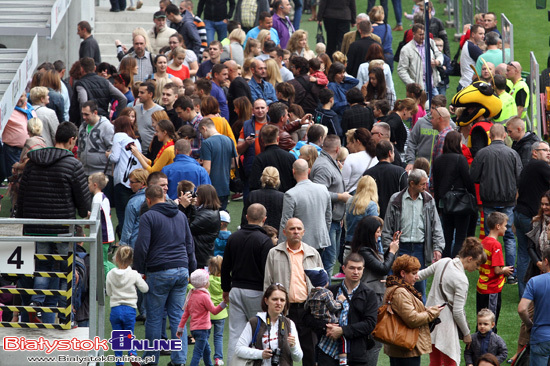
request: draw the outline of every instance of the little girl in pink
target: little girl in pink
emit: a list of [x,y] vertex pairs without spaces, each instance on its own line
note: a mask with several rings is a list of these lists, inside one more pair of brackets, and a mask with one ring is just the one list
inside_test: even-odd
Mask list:
[[207,271],[203,269],[197,269],[190,275],[190,283],[194,288],[188,292],[184,306],[184,313],[178,326],[177,335],[180,339],[183,334],[184,327],[188,319],[191,318],[190,328],[191,333],[195,340],[193,355],[190,366],[198,366],[202,357],[205,366],[213,366],[211,358],[211,351],[209,343],[209,338],[212,325],[210,318],[210,313],[217,314],[221,312],[227,305],[223,301],[216,307],[212,302],[208,291],[209,283],[209,275]]

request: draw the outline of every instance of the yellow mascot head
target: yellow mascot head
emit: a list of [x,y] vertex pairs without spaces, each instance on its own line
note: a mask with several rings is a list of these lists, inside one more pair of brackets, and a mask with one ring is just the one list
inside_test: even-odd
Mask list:
[[470,85],[463,89],[454,96],[452,100],[452,105],[456,107],[464,107],[465,109],[461,116],[457,119],[456,123],[460,126],[466,126],[475,121],[482,116],[488,119],[496,116],[501,112],[502,106],[502,102],[495,93],[493,88],[489,83],[481,81],[475,81]]

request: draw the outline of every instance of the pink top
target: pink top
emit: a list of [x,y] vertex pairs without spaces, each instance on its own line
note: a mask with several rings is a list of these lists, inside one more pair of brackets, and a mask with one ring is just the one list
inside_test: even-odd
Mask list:
[[426,115],[426,113],[423,107],[419,103],[418,106],[418,110],[416,114],[412,117],[412,124],[411,128],[415,125],[419,118],[421,118]]
[[185,325],[189,317],[191,317],[191,322],[190,326],[191,330],[206,330],[211,329],[210,313],[215,315],[221,312],[226,306],[225,302],[220,303],[218,306],[214,306],[213,302],[212,302],[208,293],[199,289],[193,289],[189,297],[186,308],[184,309],[184,313],[179,324],[178,328],[183,328]]
[[[2,139],[3,143],[13,147],[24,148],[25,142],[29,137],[27,129],[27,116],[23,113],[17,110],[14,110],[11,115],[7,123],[4,128],[2,135]],[[34,117],[36,117],[36,113],[33,111],[32,113]]]
[[328,80],[325,74],[321,71],[317,71],[314,73],[309,75],[317,78],[317,80],[316,82],[319,86],[324,87],[328,85]]

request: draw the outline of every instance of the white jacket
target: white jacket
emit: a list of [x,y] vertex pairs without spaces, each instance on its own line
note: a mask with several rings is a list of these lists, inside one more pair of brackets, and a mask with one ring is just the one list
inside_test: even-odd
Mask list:
[[[262,359],[263,349],[268,348],[268,344],[262,342],[264,348],[260,350],[255,348],[250,348],[249,345],[252,341],[253,333],[254,332],[249,321],[247,323],[237,342],[235,353],[238,357],[245,359],[258,360]],[[303,352],[300,345],[297,329],[293,321],[289,319],[291,326],[289,334],[295,337],[296,342],[294,347],[290,347],[292,360],[295,362],[300,362],[303,356]],[[272,324],[269,339],[277,339],[278,325],[278,320]],[[259,312],[257,314],[264,323],[266,322],[266,312]],[[261,366],[271,366],[271,359],[264,359]],[[267,330],[264,336],[267,337]]]
[[150,41],[151,53],[155,55],[159,54],[161,48],[166,47],[164,46],[169,46],[169,37],[178,32],[174,29],[170,28],[169,26],[165,26],[164,29],[155,36],[155,27],[151,28],[147,33]]
[[138,299],[136,287],[143,293],[148,292],[149,288],[147,284],[140,274],[129,266],[125,269],[115,268],[108,272],[106,280],[106,292],[109,297],[110,295],[110,308],[121,305],[126,305],[137,309],[137,299]]
[[[457,327],[459,326],[465,336],[470,334],[464,309],[468,293],[469,282],[464,270],[462,263],[459,258],[452,259],[446,258],[436,262],[418,273],[419,281],[423,280],[429,277],[433,276],[433,282],[426,303],[426,307],[442,305],[447,299],[450,305],[443,308],[440,314],[441,323],[437,325],[431,335],[433,345],[439,350],[452,359],[459,365],[461,358],[461,350]],[[450,262],[446,269],[443,277],[442,288],[447,298],[441,294],[439,285],[444,267],[447,262]]]

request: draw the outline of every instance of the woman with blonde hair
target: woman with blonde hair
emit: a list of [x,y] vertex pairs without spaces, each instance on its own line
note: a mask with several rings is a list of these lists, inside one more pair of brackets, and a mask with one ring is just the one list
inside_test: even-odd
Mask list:
[[346,234],[345,243],[351,242],[357,224],[363,217],[370,216],[378,216],[379,212],[378,197],[378,191],[376,183],[372,177],[368,176],[364,176],[358,181],[355,196],[350,197],[346,204],[345,214]]
[[284,193],[279,191],[280,183],[280,178],[278,169],[272,166],[267,166],[263,171],[260,179],[262,188],[251,192],[248,196],[243,207],[242,224],[247,224],[245,215],[250,205],[254,203],[260,203],[266,208],[267,214],[267,218],[264,224],[276,227],[280,226],[283,205]]
[[384,60],[388,63],[390,67],[393,67],[393,54],[392,45],[393,39],[391,26],[384,22],[385,14],[383,6],[374,6],[369,13],[369,17],[372,24],[372,33],[378,35],[382,41],[382,45],[384,54]]
[[313,51],[309,49],[308,42],[308,34],[306,30],[299,29],[294,32],[290,38],[286,48],[289,51],[293,54],[303,57],[309,60],[315,57],[315,55]]
[[166,56],[168,56],[169,62],[168,64],[171,65],[173,61],[172,52],[175,48],[180,47],[185,50],[185,58],[182,64],[189,68],[189,72],[191,77],[195,76],[198,70],[199,65],[198,64],[197,55],[191,50],[184,48],[184,41],[182,35],[177,32],[170,36],[169,40],[169,44],[170,50],[166,52]]
[[179,79],[184,80],[191,77],[190,70],[184,63],[187,55],[186,50],[182,47],[177,47],[172,50],[170,55],[172,62],[167,68],[166,71],[169,74],[179,78]]
[[224,46],[222,54],[220,59],[230,59],[235,61],[238,65],[242,65],[244,61],[244,55],[243,44],[246,38],[245,32],[242,29],[238,28],[231,32],[228,36],[230,43]]
[[273,59],[269,58],[269,59],[265,60],[265,62],[267,70],[267,75],[266,80],[271,83],[274,87],[276,86],[283,81],[281,76],[277,62]]
[[305,145],[300,148],[299,153],[300,153],[299,158],[302,159],[306,160],[308,164],[308,167],[311,169],[316,159],[318,158],[319,154],[317,150],[314,146],[310,145]]
[[242,67],[242,76],[246,81],[250,81],[252,77],[251,67],[251,63],[255,60],[254,56],[249,56],[251,57],[245,58],[245,60]]
[[37,116],[42,122],[42,137],[43,137],[47,147],[53,147],[55,143],[55,136],[59,122],[57,115],[54,110],[50,109],[47,105],[49,100],[49,91],[46,87],[41,86],[37,87],[33,87],[30,92],[30,98],[32,101],[34,110]]
[[270,40],[271,40],[271,34],[269,30],[263,29],[259,32],[259,33],[256,39],[257,39],[260,45],[260,50],[261,52],[264,48],[265,41]]

